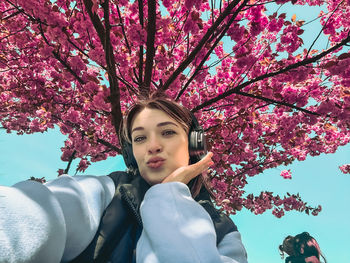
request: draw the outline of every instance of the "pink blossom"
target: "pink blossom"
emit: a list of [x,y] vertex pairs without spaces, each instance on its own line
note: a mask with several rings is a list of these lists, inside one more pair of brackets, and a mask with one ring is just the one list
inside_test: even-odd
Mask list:
[[194,6],[197,8],[195,9],[200,9],[202,1],[198,0],[185,0],[185,7],[189,10]]
[[78,122],[80,117],[80,112],[76,111],[75,109],[71,107],[68,111],[66,117],[67,120],[74,123]]
[[73,153],[73,150],[71,149],[66,149],[62,148],[64,149],[63,152],[62,157],[61,155],[61,160],[64,161],[69,161]]
[[163,0],[162,2],[165,8],[166,7],[167,8],[171,6],[173,2],[172,0]]
[[227,188],[227,184],[214,178],[211,183],[212,183],[213,187],[215,187],[218,191],[225,192],[226,192]]
[[198,33],[198,29],[199,30],[197,22],[189,18],[186,22],[183,29],[185,31],[183,32],[195,34]]
[[285,179],[291,179],[292,176],[291,175],[290,169],[288,170],[283,170],[280,175]]
[[[141,91],[149,90],[146,95],[160,90],[173,100],[185,88],[177,102],[194,111],[207,134],[209,148],[215,152],[211,178],[217,204],[233,215],[243,207],[258,215],[270,211],[278,217],[291,210],[317,215],[321,208],[310,206],[297,195],[292,194],[282,197],[267,191],[257,194],[246,193],[246,183],[254,183],[254,177],[268,169],[290,165],[294,160],[304,161],[307,157],[336,152],[337,148],[350,142],[350,83],[350,56],[345,46],[326,51],[313,49],[308,53],[308,46],[304,46],[302,36],[314,34],[298,20],[278,11],[272,14],[268,3],[253,4],[240,2],[242,9],[237,13],[238,7],[224,1],[220,8],[211,6],[210,1],[192,0],[181,1],[165,0],[157,2],[154,53],[147,43],[149,25],[147,1],[143,1],[143,20],[140,15],[138,1],[109,1],[110,36],[106,36],[106,21],[100,1],[92,0],[92,6],[69,5],[65,0],[50,1],[16,0],[14,7],[12,1],[1,1],[0,8],[1,21],[0,44],[0,122],[7,132],[26,134],[45,131],[57,126],[67,138],[62,149],[62,160],[68,162],[73,156],[80,159],[79,170],[84,172],[91,163],[117,155],[114,147],[120,148],[116,131],[122,116],[141,95]],[[316,0],[308,1],[294,0],[290,2],[305,7],[319,5],[329,13],[322,12],[318,20],[312,21],[324,29],[321,33],[328,38],[330,48],[340,44],[346,37],[350,22],[342,0],[326,1]],[[208,51],[214,50],[199,70],[198,67]],[[280,173],[285,178],[291,178],[291,171],[285,170]],[[212,27],[224,13],[228,14],[217,26]],[[145,76],[145,70],[152,65],[151,75]],[[227,29],[226,25],[233,14],[234,21]],[[348,173],[348,165],[343,165],[341,171]],[[146,77],[151,77],[150,83],[144,86]],[[217,38],[226,30],[226,38]],[[291,1],[277,0],[277,5]],[[173,81],[165,85],[169,79],[177,74]],[[102,141],[108,142],[112,147],[105,146]],[[233,7],[231,11],[225,10],[229,6]],[[315,113],[306,113],[305,109]],[[146,60],[153,56],[153,61]],[[194,72],[199,72],[191,79]],[[162,4],[166,9],[159,8]]]
[[107,111],[109,111],[110,107],[108,103],[105,100],[105,96],[103,92],[98,92],[98,94],[94,96],[93,100],[93,104],[97,109],[101,109]]
[[88,152],[89,146],[89,144],[87,142],[83,141],[82,141],[76,145],[75,149],[78,151],[79,151],[79,153],[84,155]]
[[282,209],[275,208],[272,212],[272,214],[276,216],[278,218],[282,218],[280,217],[284,216],[285,213],[284,212]]
[[58,172],[58,176],[62,175],[66,172],[65,171],[64,169],[58,169],[57,174]]
[[346,165],[339,166],[339,169],[345,174],[350,174],[350,164],[344,164]]
[[269,22],[268,27],[269,32],[279,32],[281,29],[283,25],[283,19],[281,18],[277,19],[279,20],[273,19]]
[[83,172],[87,169],[90,164],[90,162],[86,159],[81,159],[78,166],[77,171]]
[[244,36],[244,32],[247,30],[242,26],[241,26],[238,24],[233,24],[235,25],[231,26],[227,32],[227,33],[231,38],[233,40],[237,42],[239,42]]
[[45,57],[54,55],[52,53],[54,49],[52,49],[54,48],[50,46],[46,46],[40,50],[41,54]]

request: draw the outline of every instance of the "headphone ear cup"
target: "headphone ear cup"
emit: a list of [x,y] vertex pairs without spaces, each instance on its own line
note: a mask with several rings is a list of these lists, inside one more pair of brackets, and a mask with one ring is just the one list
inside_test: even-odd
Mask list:
[[122,153],[124,161],[126,166],[129,170],[134,170],[138,168],[137,163],[133,155],[132,146],[131,144],[125,141],[122,141]]
[[197,128],[197,129],[190,132],[189,137],[189,152],[190,156],[195,156],[199,157],[199,160],[205,156],[207,152],[207,148],[205,135],[203,130]]
[[189,135],[189,149],[190,161],[191,163],[195,163],[202,159],[207,153],[207,148],[206,139],[205,135],[204,130],[200,125],[194,114],[191,111],[192,120]]

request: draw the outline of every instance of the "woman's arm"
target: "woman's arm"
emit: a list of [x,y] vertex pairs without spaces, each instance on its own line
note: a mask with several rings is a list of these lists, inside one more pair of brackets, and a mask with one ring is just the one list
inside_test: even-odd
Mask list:
[[146,194],[143,202],[141,206],[141,215],[143,222],[144,229],[137,245],[137,262],[141,262],[145,263],[150,262],[185,263],[206,262],[210,263],[217,262],[243,263],[247,262],[246,253],[238,232],[234,232],[227,234],[217,247],[216,244],[216,235],[212,220],[206,210],[193,199],[188,188],[184,183],[176,182],[160,184],[151,187]]
[[97,229],[103,211],[113,197],[114,191],[114,183],[108,176],[99,177],[89,176],[62,176],[43,185],[33,181],[25,181],[18,183],[11,187],[0,186],[0,262],[52,262],[69,261],[80,253],[89,244]]

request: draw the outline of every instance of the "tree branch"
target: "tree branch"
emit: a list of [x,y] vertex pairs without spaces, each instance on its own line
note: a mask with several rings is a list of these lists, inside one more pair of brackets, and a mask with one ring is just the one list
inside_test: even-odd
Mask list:
[[186,11],[186,12],[179,20],[176,24],[175,27],[176,27],[178,23],[182,20],[182,17],[186,17],[185,18],[184,22],[183,22],[180,30],[178,30],[178,33],[174,40],[173,44],[170,50],[170,54],[172,54],[178,40],[181,35],[182,32],[189,15],[189,11]]
[[340,4],[342,4],[343,0],[342,2],[340,2],[337,6],[332,12],[332,14],[328,17],[326,22],[325,23],[317,36],[309,48],[305,57],[306,58],[307,58],[312,48],[316,42],[317,40],[320,36],[323,31],[328,23],[330,18],[331,18],[337,9],[339,8]]
[[[127,88],[132,90],[135,94],[137,93],[135,88],[133,87],[131,83],[128,82],[128,81],[121,77],[117,76],[117,79],[124,84]],[[120,68],[121,67],[117,66],[117,69],[120,76],[122,76],[122,74],[120,70]]]
[[[126,46],[128,50],[130,55],[132,54],[132,50],[128,40],[127,37],[124,25],[122,19],[121,13],[118,4],[117,6],[117,10],[120,22],[121,30],[122,28],[122,33],[124,37]],[[137,76],[135,68],[133,68],[133,72],[135,77],[137,78]]]
[[343,40],[331,48],[311,58],[307,59],[305,59],[296,63],[290,65],[282,69],[269,73],[262,75],[256,78],[241,84],[232,89],[229,90],[221,94],[214,98],[208,100],[194,108],[192,111],[195,112],[216,102],[223,99],[232,94],[240,92],[240,90],[247,86],[262,80],[290,71],[290,70],[298,68],[298,67],[307,65],[317,61],[328,54],[334,51],[350,42],[350,36],[348,32],[348,37]]
[[83,85],[84,84],[86,84],[86,82],[81,79],[64,60],[60,57],[58,53],[54,51],[52,51],[52,52],[54,56],[68,71],[77,79],[79,83]]
[[[18,12],[22,13],[28,17],[31,21],[35,23],[35,22],[39,23],[40,34],[41,34],[44,40],[47,45],[51,46],[49,42],[45,36],[44,32],[42,28],[42,24],[48,25],[44,23],[39,19],[37,19],[30,15],[24,12],[23,10],[16,6],[14,4],[7,0],[8,3],[15,7],[18,11]],[[85,83],[72,69],[59,55],[59,53],[55,51],[52,52],[52,53],[57,60],[76,78],[80,84],[85,84]]]
[[[89,44],[92,49],[94,49],[94,46],[92,42],[90,34],[88,29],[86,29],[87,34],[89,39]],[[83,10],[84,5],[81,0],[79,0],[81,6],[81,10]],[[84,19],[85,20],[87,20],[85,16],[85,12],[82,12]]]
[[125,30],[124,25],[122,21],[122,19],[119,7],[117,4],[117,10],[119,18],[122,31],[125,41],[127,47],[129,51],[129,54],[131,54],[131,48],[128,41]]
[[100,143],[105,146],[118,153],[119,154],[121,154],[121,149],[110,143],[102,139],[97,139],[97,142]]
[[72,45],[78,50],[79,50],[81,54],[82,54],[88,58],[89,58],[89,55],[88,54],[83,51],[85,50],[83,50],[79,47],[69,38],[67,34],[66,33],[67,37],[67,41]]
[[320,116],[320,114],[295,106],[292,104],[281,101],[279,101],[272,99],[256,95],[247,93],[240,91],[236,91],[235,94],[253,98],[260,100],[265,101],[269,103],[281,105],[289,107],[312,115]]
[[[81,85],[85,84],[85,81],[84,81],[78,76],[76,72],[74,72],[72,68],[69,66],[67,62],[66,62],[60,57],[58,52],[56,51],[52,51],[52,53],[57,60],[75,77]],[[45,42],[48,46],[52,46],[49,42],[45,36],[45,35],[42,28],[42,24],[40,20],[39,21],[39,26],[40,32]]]
[[[138,82],[139,87],[142,87],[143,85],[143,55],[144,49],[143,45],[140,45],[139,48],[139,71]],[[142,0],[138,0],[139,17],[139,21],[142,29],[144,28],[144,24],[143,7],[143,2]]]
[[37,21],[36,20],[35,18],[23,11],[25,10],[21,9],[20,8],[20,7],[15,5],[15,4],[8,0],[5,1],[11,5],[20,12],[24,14],[26,16],[33,22]]
[[26,24],[23,28],[17,31],[7,35],[1,38],[0,39],[0,44],[1,42],[4,43],[3,40],[4,40],[10,37],[19,33],[19,32],[26,31],[24,30],[28,27],[27,26]]
[[75,156],[77,152],[75,149],[70,157],[69,161],[66,168],[64,172],[64,174],[68,174],[72,161],[75,159]]
[[87,12],[88,13],[91,20],[98,35],[102,44],[105,43],[105,31],[103,25],[98,16],[96,13],[92,13],[92,8],[93,4],[91,0],[84,0],[84,5]]
[[18,15],[19,14],[25,12],[23,11],[25,10],[21,9],[16,12],[12,13],[13,14],[6,16],[8,17],[6,17],[1,20],[5,20],[4,21],[9,19],[13,17]]
[[148,0],[148,14],[147,35],[147,44],[146,42],[147,49],[146,53],[145,72],[143,85],[140,88],[140,93],[145,96],[149,94],[152,77],[153,63],[153,61],[155,53],[155,49],[154,42],[155,44],[156,22],[156,1],[154,0]]
[[198,44],[185,60],[181,63],[160,89],[161,91],[165,91],[171,84],[188,65],[193,61],[197,54],[201,51],[203,47],[207,42],[207,41],[215,31],[224,19],[230,14],[232,10],[240,1],[241,0],[235,0],[228,4],[228,5],[224,11],[217,19],[213,25],[211,26],[203,37]]
[[109,0],[105,0],[103,6],[104,10],[105,32],[105,42],[103,42],[103,46],[105,51],[105,60],[106,58],[108,76],[110,87],[110,92],[109,101],[111,105],[112,109],[112,122],[114,126],[117,135],[119,131],[119,125],[122,119],[122,116],[120,104],[120,93],[119,86],[117,78],[116,70],[115,61],[113,50],[110,40],[110,30],[111,28],[109,20]]
[[[76,129],[84,135],[84,136],[88,134],[77,124],[69,122],[70,121],[65,122],[59,117],[56,115],[52,115],[53,117],[64,124],[74,128],[75,129]],[[118,152],[116,153],[121,154],[121,149],[112,144],[108,142],[103,139],[101,139],[96,136],[95,137],[97,142],[102,144],[106,146],[112,150]]]

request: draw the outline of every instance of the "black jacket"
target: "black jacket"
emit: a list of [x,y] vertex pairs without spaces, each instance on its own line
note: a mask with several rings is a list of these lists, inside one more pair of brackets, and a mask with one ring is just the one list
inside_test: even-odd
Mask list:
[[[115,263],[132,263],[136,262],[136,245],[142,231],[142,220],[139,213],[140,206],[146,192],[150,187],[144,179],[140,176],[133,178],[128,174],[124,172],[115,172],[109,175],[114,182],[116,189],[113,199],[103,214],[98,230],[93,240],[87,248],[76,258],[70,262],[75,263],[81,262],[87,263],[91,262],[98,263],[104,263],[108,262]],[[215,208],[209,198],[206,191],[201,191],[196,200],[200,204],[203,206],[211,217],[213,221],[217,236],[217,244],[221,241],[226,234],[237,230],[236,226],[230,218]]]

